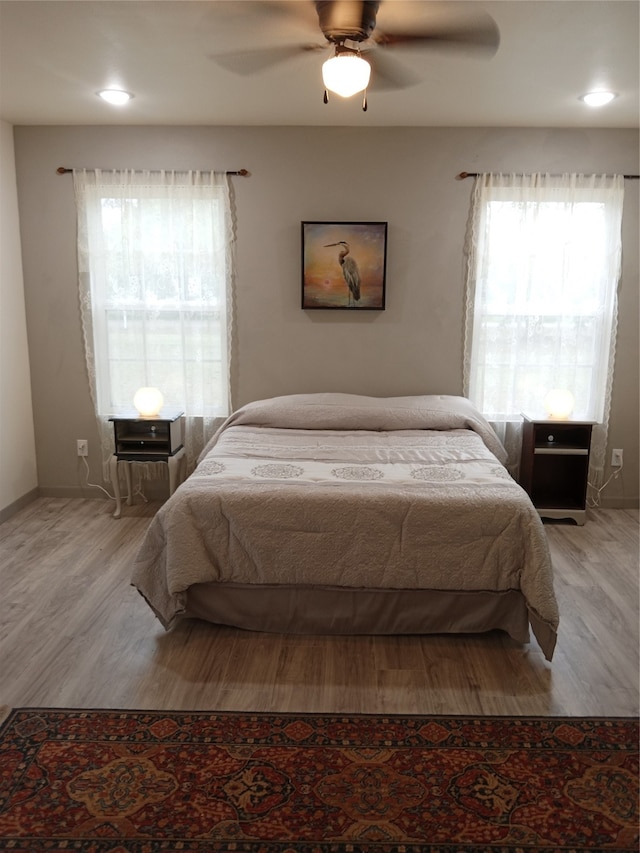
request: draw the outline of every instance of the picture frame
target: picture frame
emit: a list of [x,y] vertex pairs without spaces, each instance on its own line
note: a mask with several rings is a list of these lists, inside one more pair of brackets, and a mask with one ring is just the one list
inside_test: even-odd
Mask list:
[[341,310],[385,310],[386,296],[387,222],[333,222],[303,221],[301,225],[302,263],[302,278],[301,307],[305,310],[318,309]]

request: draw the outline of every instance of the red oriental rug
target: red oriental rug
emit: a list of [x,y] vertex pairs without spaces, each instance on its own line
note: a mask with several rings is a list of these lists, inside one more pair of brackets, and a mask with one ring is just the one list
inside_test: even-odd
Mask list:
[[0,851],[115,853],[217,853],[221,851],[273,853],[513,853],[525,851],[638,851],[638,719],[378,716],[14,709],[0,731]]

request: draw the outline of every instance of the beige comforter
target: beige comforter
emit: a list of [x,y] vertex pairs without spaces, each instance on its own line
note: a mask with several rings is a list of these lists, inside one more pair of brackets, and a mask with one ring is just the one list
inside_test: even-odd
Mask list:
[[192,584],[206,582],[347,587],[351,588],[521,591],[527,602],[532,627],[548,659],[553,653],[558,619],[546,533],[530,499],[503,467],[504,450],[488,423],[464,397],[430,396],[385,399],[339,394],[314,394],[283,397],[251,403],[231,415],[201,455],[196,471],[165,503],[151,523],[136,560],[132,581],[167,628],[184,609],[185,592]]

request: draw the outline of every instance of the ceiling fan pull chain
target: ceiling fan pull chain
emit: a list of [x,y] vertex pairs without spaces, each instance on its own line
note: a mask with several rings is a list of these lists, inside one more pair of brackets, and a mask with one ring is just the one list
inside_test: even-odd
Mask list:
[[367,95],[367,91],[365,88],[363,95],[363,103],[362,108],[363,112],[366,112],[368,108]]
[[323,99],[324,104],[327,104],[329,99],[328,96],[328,92],[326,88],[325,87]]

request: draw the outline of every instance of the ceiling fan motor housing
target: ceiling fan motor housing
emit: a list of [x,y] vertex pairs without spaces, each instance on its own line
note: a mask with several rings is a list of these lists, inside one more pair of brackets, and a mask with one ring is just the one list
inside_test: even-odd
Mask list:
[[328,42],[339,44],[347,40],[358,42],[366,41],[371,35],[376,25],[376,17],[380,0],[336,0],[316,0],[315,4],[319,19],[319,26]]

